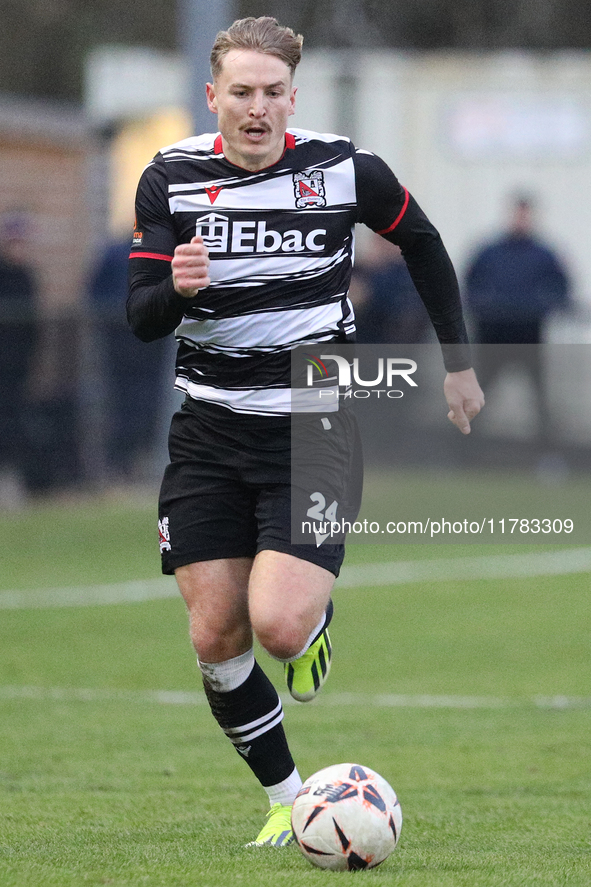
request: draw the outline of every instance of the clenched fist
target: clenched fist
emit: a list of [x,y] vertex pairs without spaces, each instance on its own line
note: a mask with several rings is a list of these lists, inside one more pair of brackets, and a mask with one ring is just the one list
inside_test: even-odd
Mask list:
[[201,237],[196,236],[187,244],[181,244],[176,247],[171,265],[174,288],[178,294],[187,299],[195,297],[200,290],[209,286],[211,282],[209,276],[209,263],[208,250]]

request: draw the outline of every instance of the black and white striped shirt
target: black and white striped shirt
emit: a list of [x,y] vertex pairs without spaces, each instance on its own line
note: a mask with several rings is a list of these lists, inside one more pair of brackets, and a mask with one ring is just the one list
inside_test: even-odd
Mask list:
[[[385,163],[369,152],[358,150],[342,136],[289,129],[282,158],[269,168],[254,172],[237,167],[225,158],[220,134],[202,134],[163,149],[146,168],[139,183],[136,202],[136,228],[130,258],[129,322],[137,336],[148,341],[176,330],[178,349],[176,386],[195,399],[221,405],[239,414],[284,415],[290,411],[290,352],[295,346],[325,342],[344,342],[354,340],[354,314],[348,295],[354,252],[354,224],[361,222],[399,244],[442,344],[466,342],[456,277],[439,235]],[[179,297],[172,285],[170,263],[176,246],[198,234],[209,249],[211,285],[189,300]]]

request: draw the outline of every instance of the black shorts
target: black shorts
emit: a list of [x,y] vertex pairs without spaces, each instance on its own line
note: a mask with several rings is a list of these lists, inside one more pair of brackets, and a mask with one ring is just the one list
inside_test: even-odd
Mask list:
[[[290,554],[318,565],[338,576],[344,556],[344,543],[330,544],[324,539],[320,545],[292,543],[291,422],[290,417],[261,417],[235,414],[224,407],[203,403],[187,398],[172,420],[169,438],[170,463],[165,470],[159,501],[159,531],[163,573],[172,575],[177,567],[196,562],[224,558],[253,557],[261,550],[273,550]],[[298,472],[298,480],[306,489],[298,492],[299,500],[305,494],[308,506],[317,504],[318,491],[329,499],[340,482],[339,500],[347,503],[347,516],[353,519],[360,507],[361,491],[358,471],[355,484],[351,484],[351,471],[334,470],[328,490],[326,468],[321,465],[315,476],[313,466],[307,464],[303,479]],[[354,418],[347,410],[330,415],[331,427],[341,429],[351,443],[357,465],[361,462],[358,436]],[[314,433],[325,432],[321,417],[308,417],[308,440],[313,441]]]

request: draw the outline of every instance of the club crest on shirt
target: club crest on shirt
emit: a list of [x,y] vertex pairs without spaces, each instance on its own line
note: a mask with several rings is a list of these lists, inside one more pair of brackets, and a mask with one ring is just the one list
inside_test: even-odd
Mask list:
[[293,178],[295,198],[295,204],[297,208],[318,206],[322,207],[326,206],[324,174],[321,170],[314,170],[310,171],[300,172],[293,173]]

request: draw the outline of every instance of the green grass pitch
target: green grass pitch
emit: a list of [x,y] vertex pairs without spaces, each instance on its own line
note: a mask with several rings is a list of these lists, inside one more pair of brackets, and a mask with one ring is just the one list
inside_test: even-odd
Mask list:
[[[591,658],[590,575],[581,573],[516,579],[432,582],[335,590],[334,669],[320,699],[309,706],[286,705],[285,726],[302,776],[335,762],[354,761],[374,767],[392,783],[400,797],[405,821],[398,849],[380,868],[363,873],[328,873],[312,868],[294,846],[282,851],[245,849],[243,845],[257,833],[267,807],[266,797],[212,719],[203,699],[180,598],[101,606],[0,609],[0,887],[81,887],[100,884],[121,887],[288,887],[356,882],[413,887],[587,887],[591,882]],[[44,506],[1,518],[0,590],[59,588],[158,578],[153,503],[104,501]],[[347,563],[519,553],[534,546],[351,546]],[[281,668],[263,654],[260,660],[283,694]]]

